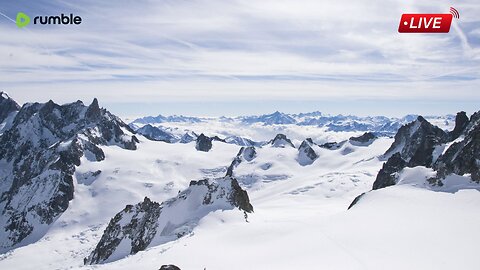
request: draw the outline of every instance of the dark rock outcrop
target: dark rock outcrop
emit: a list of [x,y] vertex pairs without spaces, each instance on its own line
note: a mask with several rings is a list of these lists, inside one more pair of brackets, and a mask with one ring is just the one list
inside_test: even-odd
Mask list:
[[[197,186],[205,186],[208,190],[205,194],[203,201],[203,205],[208,205],[213,204],[215,200],[224,199],[232,206],[249,213],[253,212],[253,207],[250,203],[249,198],[247,192],[240,187],[237,180],[231,177],[227,176],[227,177],[218,179],[211,182],[208,180],[190,181],[190,187]],[[218,195],[215,197],[213,196]]]
[[284,148],[287,146],[289,146],[295,148],[294,144],[291,142],[292,141],[285,136],[287,135],[281,134],[277,134],[275,138],[268,143],[274,147],[280,148]]
[[161,129],[162,128],[155,127],[149,124],[147,124],[136,131],[137,133],[142,135],[151,140],[157,141],[161,141],[169,143],[173,143],[179,140],[177,138],[172,134],[166,131]]
[[354,205],[355,206],[366,193],[363,193],[359,195],[355,198],[354,199],[350,205],[348,206],[347,210],[351,209]]
[[319,145],[319,147],[331,150],[335,150],[340,148],[344,143],[343,142],[339,143],[335,142],[329,142],[325,143],[321,145]]
[[[58,105],[51,101],[44,104],[37,103],[25,104],[15,116],[11,125],[0,137],[0,161],[4,164],[8,164],[0,177],[0,224],[5,224],[0,230],[0,251],[6,251],[21,244],[24,239],[36,230],[36,224],[49,225],[62,213],[68,208],[69,201],[73,199],[73,175],[75,171],[75,167],[80,165],[80,158],[84,156],[91,161],[100,161],[105,159],[105,155],[99,145],[117,145],[126,149],[136,149],[137,139],[131,134],[125,134],[132,130],[117,117],[98,107],[98,101],[94,100],[90,106],[84,106],[81,101],[64,105]],[[40,237],[39,233],[35,233],[35,237]]]
[[403,168],[419,166],[431,167],[434,159],[433,154],[435,147],[447,142],[449,138],[448,134],[439,128],[431,124],[420,115],[415,121],[401,127],[395,136],[395,141],[383,156],[389,157],[387,161],[379,172],[373,185],[373,190],[382,188],[396,184],[397,175]]
[[180,268],[174,265],[170,265],[172,264],[168,265],[162,265],[160,269],[158,270],[181,270]]
[[407,163],[402,159],[401,155],[398,152],[391,156],[386,163],[384,163],[382,168],[377,175],[376,179],[373,185],[373,190],[374,190],[394,185],[396,184],[397,177],[397,173],[401,171],[402,169],[406,167]]
[[244,160],[248,162],[252,161],[256,156],[257,154],[255,148],[256,147],[251,146],[249,147],[242,147],[239,151],[237,155],[234,159],[230,165],[227,170],[226,176],[233,176],[234,169]]
[[1,125],[10,114],[19,110],[20,106],[4,92],[0,92],[0,123]]
[[211,136],[212,141],[217,141],[221,142],[226,143],[226,140],[221,138],[217,136],[213,136],[212,138]]
[[459,112],[458,112],[455,119],[455,125],[454,129],[450,132],[449,133],[450,140],[452,141],[458,138],[464,131],[468,125],[469,123],[469,119],[465,112],[463,111]]
[[390,157],[396,153],[399,153],[402,159],[407,162],[409,167],[422,166],[431,167],[433,159],[433,153],[435,146],[448,142],[449,137],[447,133],[441,129],[431,124],[420,115],[417,120],[401,127],[395,136],[395,141],[387,151],[384,156],[386,157]]
[[367,146],[371,144],[377,137],[376,135],[370,132],[366,132],[360,136],[356,137],[350,137],[349,140],[353,145],[362,146]]
[[225,137],[225,142],[231,144],[236,144],[236,145],[248,147],[249,146],[261,146],[266,143],[264,142],[257,142],[250,139],[238,136],[230,136],[226,138]]
[[199,135],[196,140],[196,150],[199,151],[207,152],[211,150],[212,146],[212,138],[205,136],[203,133]]
[[471,116],[469,125],[465,129],[465,138],[459,142],[454,143],[448,148],[444,154],[439,157],[433,167],[438,172],[437,177],[442,178],[453,173],[460,175],[471,174],[472,180],[480,184],[480,111]]
[[[373,190],[395,185],[399,174],[405,167],[423,166],[432,168],[437,172],[436,176],[426,181],[432,185],[436,185],[443,186],[442,179],[451,174],[463,175],[470,174],[473,181],[480,183],[480,112],[473,114],[470,119],[466,118],[465,112],[458,112],[456,119],[456,124],[454,130],[448,134],[427,122],[423,117],[419,116],[417,120],[400,128],[391,147],[385,154],[385,156],[390,156],[379,172],[373,185]],[[459,138],[461,134],[464,136],[462,140],[451,144],[446,151],[441,154],[437,152],[438,158],[434,159],[433,155],[436,147],[442,150],[450,142]],[[357,197],[349,208],[358,202],[359,197]]]
[[304,166],[312,164],[318,157],[317,153],[315,151],[312,147],[314,144],[311,138],[306,138],[308,139],[304,140],[298,149],[299,153],[298,154],[297,161],[298,161],[300,165]]
[[144,201],[134,206],[129,204],[111,220],[104,232],[100,241],[91,255],[84,260],[84,264],[95,264],[106,261],[115,251],[122,241],[127,241],[130,248],[129,254],[135,254],[139,251],[146,249],[153,239],[157,232],[158,225],[157,221],[160,215],[162,208],[157,202],[152,202],[149,198],[145,197]]
[[147,198],[142,202],[134,206],[128,205],[111,220],[95,249],[91,253],[84,261],[84,264],[94,264],[112,261],[146,249],[149,245],[158,245],[175,240],[191,233],[199,220],[212,211],[221,210],[230,210],[236,208],[243,210],[245,214],[253,212],[247,192],[242,189],[236,180],[229,177],[212,180],[191,181],[189,188],[179,194],[175,197],[160,204],[153,202]]

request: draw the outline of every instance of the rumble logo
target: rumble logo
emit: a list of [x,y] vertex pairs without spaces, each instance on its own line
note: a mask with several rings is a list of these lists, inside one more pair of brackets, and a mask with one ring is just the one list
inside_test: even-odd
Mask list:
[[[40,24],[45,25],[59,24],[64,25],[78,25],[82,23],[82,17],[71,14],[66,15],[62,13],[62,14],[55,16],[38,16],[34,17],[33,22],[34,25]],[[31,20],[29,16],[22,12],[18,12],[16,18],[16,25],[20,28],[25,27],[30,24]]]
[[20,28],[22,28],[26,26],[30,23],[30,17],[24,13],[23,12],[19,12],[16,17],[16,25]]

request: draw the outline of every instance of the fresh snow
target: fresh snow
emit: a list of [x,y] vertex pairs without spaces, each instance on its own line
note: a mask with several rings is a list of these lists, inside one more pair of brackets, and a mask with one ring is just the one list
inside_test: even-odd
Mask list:
[[[243,126],[235,121],[204,121],[198,122],[165,122],[161,125],[180,134],[190,131],[223,137],[234,136],[260,141],[269,141],[279,133],[286,134],[297,147],[308,136],[317,144],[345,141],[338,148],[331,150],[312,145],[318,157],[311,165],[302,166],[298,161],[298,149],[293,147],[277,148],[267,145],[256,149],[257,156],[249,161],[243,160],[234,170],[234,175],[247,191],[255,212],[248,215],[248,223],[240,211],[214,211],[199,219],[191,234],[179,239],[167,242],[155,239],[157,245],[123,259],[129,247],[120,248],[109,263],[84,267],[83,260],[95,247],[111,218],[128,204],[137,204],[146,196],[154,201],[162,202],[176,196],[188,187],[190,181],[224,176],[228,168],[241,146],[213,141],[213,148],[208,152],[195,151],[195,142],[174,144],[150,141],[141,136],[137,151],[128,151],[116,146],[102,146],[106,159],[100,162],[92,162],[84,156],[75,173],[75,197],[68,208],[49,228],[39,227],[39,241],[0,255],[0,269],[157,269],[164,264],[174,264],[186,269],[362,269],[478,269],[477,246],[480,241],[478,208],[480,197],[478,184],[472,183],[469,176],[448,176],[442,187],[432,187],[425,181],[435,173],[425,167],[407,168],[400,173],[398,185],[370,192],[363,196],[355,206],[347,211],[347,207],[357,195],[370,190],[383,161],[379,159],[392,143],[394,139],[382,137],[365,146],[355,145],[346,140],[363,132],[334,132],[325,127],[292,125],[266,126],[260,123]],[[175,213],[169,213],[172,219],[182,216]],[[9,164],[0,164],[0,168],[7,168]]]

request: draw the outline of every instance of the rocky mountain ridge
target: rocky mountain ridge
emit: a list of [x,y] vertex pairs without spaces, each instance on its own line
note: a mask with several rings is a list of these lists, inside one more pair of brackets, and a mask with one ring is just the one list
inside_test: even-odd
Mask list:
[[111,220],[96,247],[84,261],[85,264],[94,264],[113,261],[145,249],[151,245],[157,245],[171,241],[190,234],[200,219],[212,211],[238,209],[244,211],[245,216],[253,211],[247,192],[241,188],[236,180],[230,177],[210,180],[191,181],[189,188],[181,192],[175,197],[160,204],[153,202],[148,198],[134,206],[129,204]]
[[20,244],[35,232],[36,237],[42,236],[41,230],[49,225],[62,213],[66,210],[74,195],[73,175],[75,171],[75,167],[80,165],[80,158],[84,156],[91,161],[100,161],[106,158],[100,146],[105,145],[116,145],[127,150],[135,150],[138,142],[131,129],[117,117],[99,107],[98,101],[94,99],[91,105],[86,106],[80,101],[60,106],[52,101],[45,103],[27,103],[18,110],[11,124],[0,137],[0,161],[2,172],[0,176],[0,210],[2,214],[0,218],[0,250],[7,250]]
[[19,111],[20,107],[14,100],[9,97],[7,93],[3,92],[0,92],[0,134],[4,132],[2,131],[7,128],[11,123],[16,113]]
[[[469,119],[464,112],[459,112],[456,117],[457,121],[455,127],[452,131],[446,132],[428,122],[425,118],[419,116],[415,121],[401,127],[395,137],[395,140],[390,147],[385,153],[383,157],[387,159],[382,168],[379,172],[373,185],[372,189],[376,190],[397,184],[399,176],[404,168],[410,168],[421,166],[428,168],[432,168],[436,173],[436,175],[426,180],[432,186],[443,186],[442,180],[450,175],[455,174],[460,176],[469,175],[472,181],[480,185],[480,112],[474,113]],[[356,198],[349,208],[359,201],[363,194]]]

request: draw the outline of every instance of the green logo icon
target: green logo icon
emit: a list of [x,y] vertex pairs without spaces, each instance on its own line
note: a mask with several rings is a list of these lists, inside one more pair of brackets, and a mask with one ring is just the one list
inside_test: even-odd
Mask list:
[[20,12],[19,12],[16,17],[16,23],[19,28],[22,28],[26,26],[30,23],[30,17],[24,13]]

